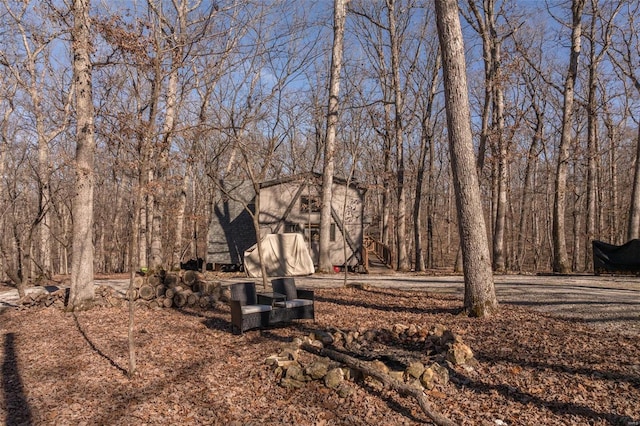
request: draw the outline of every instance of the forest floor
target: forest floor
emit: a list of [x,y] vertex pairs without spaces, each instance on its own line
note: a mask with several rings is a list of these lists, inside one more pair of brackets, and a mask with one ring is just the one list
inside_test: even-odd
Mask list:
[[[136,309],[134,330],[136,374],[129,378],[128,307],[97,308],[87,312],[66,313],[54,308],[4,309],[0,311],[1,350],[0,423],[63,425],[201,424],[224,425],[400,425],[429,424],[429,419],[414,400],[366,382],[347,382],[352,391],[342,395],[314,380],[299,388],[281,387],[277,371],[264,361],[297,339],[316,331],[348,331],[387,330],[398,324],[428,328],[439,324],[452,331],[470,347],[476,361],[472,366],[448,366],[450,380],[425,393],[433,408],[459,425],[640,425],[640,354],[637,298],[639,284],[632,279],[627,283],[610,285],[612,292],[626,292],[616,305],[630,313],[598,321],[571,314],[541,311],[550,301],[537,302],[529,286],[520,288],[522,304],[503,296],[498,314],[486,319],[473,319],[461,314],[461,296],[425,286],[365,286],[354,288],[315,285],[316,322],[304,320],[268,329],[249,331],[240,336],[230,333],[230,310],[223,302],[208,310]],[[427,348],[411,341],[387,341],[388,351],[429,358]],[[590,293],[596,283],[574,285],[576,293]],[[569,295],[554,289],[556,307]],[[453,293],[459,293],[459,278],[450,280]],[[376,281],[374,277],[360,276],[358,282]],[[499,296],[501,292],[500,278],[496,278]],[[304,360],[315,357],[305,352]]]

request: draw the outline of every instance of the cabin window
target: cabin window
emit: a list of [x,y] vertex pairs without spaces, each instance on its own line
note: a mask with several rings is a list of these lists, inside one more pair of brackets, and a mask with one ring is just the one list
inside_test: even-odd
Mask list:
[[300,211],[302,213],[319,213],[321,210],[321,201],[320,197],[316,196],[301,196]]
[[[320,236],[320,229],[319,224],[304,224],[304,236],[306,241],[310,240],[314,242],[319,242]],[[336,236],[336,226],[333,222],[330,227],[330,241],[334,243]]]
[[286,222],[285,225],[285,233],[302,233],[303,231],[301,227],[296,223]]

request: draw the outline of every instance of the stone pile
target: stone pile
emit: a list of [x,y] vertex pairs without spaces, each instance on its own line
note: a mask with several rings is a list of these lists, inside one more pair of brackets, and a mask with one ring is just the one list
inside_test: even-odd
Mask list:
[[[316,380],[323,382],[326,387],[336,390],[342,396],[348,396],[352,389],[347,382],[363,382],[374,388],[383,387],[383,383],[374,376],[381,375],[390,379],[383,382],[394,382],[429,391],[443,391],[449,381],[449,372],[454,368],[460,366],[468,370],[477,366],[472,350],[465,344],[460,336],[440,325],[425,328],[415,325],[394,324],[390,329],[365,330],[344,332],[340,330],[317,331],[301,339],[297,338],[278,353],[267,358],[265,362],[272,367],[281,386],[292,388],[302,387],[308,382]],[[327,356],[314,356],[311,361],[303,361],[300,355],[303,350]],[[346,358],[353,359],[349,366],[332,358],[332,354],[341,355],[335,357],[342,361]]]

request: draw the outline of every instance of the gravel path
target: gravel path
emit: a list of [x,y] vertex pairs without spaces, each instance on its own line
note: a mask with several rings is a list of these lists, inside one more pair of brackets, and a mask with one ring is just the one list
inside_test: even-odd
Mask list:
[[[587,322],[606,329],[613,328],[640,334],[640,278],[629,276],[604,276],[582,275],[561,276],[551,275],[496,275],[494,278],[497,296],[500,303],[518,305],[565,318]],[[348,280],[350,284],[361,283],[376,287],[424,291],[463,299],[464,285],[463,277],[454,275],[440,276],[395,273],[388,271],[363,275],[350,275]],[[344,276],[339,274],[326,275],[315,274],[307,277],[296,277],[297,286],[311,288],[330,288],[344,286]],[[0,308],[15,307],[18,299],[16,290],[0,292]],[[123,293],[128,284],[128,280],[96,280],[96,285],[111,285]],[[34,287],[28,289],[28,293],[35,292],[54,291],[56,287]],[[249,280],[243,277],[222,280],[223,285]],[[256,281],[260,287],[261,279],[249,279]]]

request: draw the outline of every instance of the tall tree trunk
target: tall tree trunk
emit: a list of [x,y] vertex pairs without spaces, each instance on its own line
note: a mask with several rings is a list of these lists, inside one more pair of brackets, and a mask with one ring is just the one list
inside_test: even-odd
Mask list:
[[[423,237],[422,214],[423,200],[422,191],[424,183],[426,163],[427,155],[433,156],[433,139],[432,120],[433,104],[438,88],[437,88],[440,64],[440,55],[437,51],[435,61],[432,72],[432,76],[421,123],[421,139],[419,151],[419,158],[416,179],[416,188],[413,213],[414,233],[415,255],[415,271],[423,271],[428,263],[424,256]],[[427,221],[427,242],[432,238],[429,219]],[[433,158],[430,157],[429,166],[433,166]],[[429,212],[432,208],[429,202],[426,208]],[[430,169],[428,177],[430,183],[432,177]],[[429,197],[433,191],[428,191]]]
[[[532,207],[533,179],[536,166],[536,159],[538,155],[538,148],[542,140],[544,112],[538,106],[535,99],[532,99],[532,107],[535,113],[535,129],[529,149],[525,169],[521,205],[517,236],[516,249],[516,264],[519,272],[523,271],[523,266],[526,255],[525,244],[526,226],[528,219],[531,215]],[[535,97],[535,88],[533,84],[529,84],[530,94]]]
[[435,149],[433,141],[429,146],[428,186],[427,204],[428,208],[427,217],[427,259],[426,263],[428,268],[435,268],[435,254],[434,231],[436,199],[434,186],[435,184]]
[[505,268],[505,236],[507,204],[507,149],[503,134],[504,130],[504,97],[503,80],[501,76],[501,40],[498,38],[494,0],[483,0],[482,5],[482,14],[478,8],[475,0],[468,0],[468,5],[473,15],[474,20],[467,18],[482,38],[485,75],[485,94],[482,114],[479,150],[477,162],[478,172],[482,177],[486,144],[490,142],[495,160],[491,165],[493,201],[491,210],[493,239],[492,243],[493,259],[493,269],[502,272]]
[[[9,123],[9,119],[14,110],[12,98],[13,94],[7,94],[6,106],[3,105],[4,112],[2,121],[0,123],[0,176],[5,176],[7,161],[7,153],[9,145],[9,137],[8,133]],[[16,264],[12,259],[12,255],[16,250],[7,251],[5,239],[0,239],[0,262],[1,264],[0,273],[4,279],[5,274],[16,285],[21,281]],[[0,194],[0,201],[3,202],[9,198],[5,194],[7,191],[4,187]],[[19,297],[24,297],[24,288],[21,295],[19,293]],[[12,237],[10,241],[16,241]],[[3,206],[3,209],[7,207]]]
[[186,169],[178,195],[177,207],[175,215],[175,221],[174,244],[171,265],[172,269],[180,269],[180,264],[182,260],[182,249],[184,225],[187,202],[187,193],[190,188],[193,165],[193,161],[188,158]]
[[428,146],[432,141],[427,129],[428,123],[423,117],[422,124],[422,131],[419,152],[419,156],[417,168],[415,195],[413,213],[414,251],[415,249],[414,267],[415,271],[425,271],[425,264],[422,234],[422,190],[424,182],[424,175]]
[[617,217],[619,213],[618,190],[617,159],[617,135],[614,123],[610,113],[608,104],[605,102],[603,107],[604,123],[607,130],[607,139],[609,143],[608,155],[609,167],[610,190],[608,192],[609,196],[607,202],[610,207],[606,215],[606,223],[609,229],[609,240],[614,244],[619,244],[621,239]]
[[[145,211],[140,208],[143,202],[142,190],[143,186],[141,177],[139,177],[137,186],[134,182],[134,191],[133,204],[131,209],[132,221],[132,228],[131,237],[129,242],[130,250],[128,262],[129,272],[129,289],[128,294],[133,294],[137,266],[140,265],[140,244],[139,240],[142,236],[140,229],[142,215]],[[135,323],[135,301],[133,297],[128,297],[128,375],[132,378],[135,374],[137,369],[136,354],[136,348],[134,335]],[[144,172],[141,168],[140,172],[141,176]]]
[[[155,269],[163,268],[163,224],[165,207],[162,203],[164,199],[167,172],[169,165],[169,158],[177,114],[178,84],[179,72],[183,54],[183,42],[182,36],[185,29],[186,9],[186,2],[173,2],[177,13],[176,26],[168,29],[171,34],[170,42],[170,68],[167,86],[163,126],[162,124],[161,141],[156,150],[155,173],[154,178],[157,184],[153,199],[153,211],[151,229],[152,230],[150,248],[150,266]],[[161,8],[157,8],[153,2],[148,2],[158,17],[158,26],[155,34],[157,46],[162,49],[162,43],[159,39],[166,19]],[[156,76],[162,76],[162,57],[155,62]],[[159,49],[157,54],[162,55]]]
[[[504,271],[506,267],[505,258],[505,241],[507,206],[508,174],[507,155],[507,143],[504,138],[504,96],[502,83],[498,82],[495,88],[495,128],[497,152],[497,194],[493,232],[493,269],[496,271]],[[496,41],[495,55],[496,63],[500,63],[500,48]],[[502,79],[498,76],[499,81]]]
[[94,257],[93,234],[93,200],[95,143],[94,138],[94,112],[92,92],[92,65],[90,61],[91,43],[89,9],[89,0],[74,0],[73,7],[73,13],[74,23],[72,37],[73,41],[73,60],[74,80],[76,99],[76,114],[77,118],[76,135],[77,140],[75,169],[76,175],[76,195],[73,201],[73,244],[69,306],[70,310],[81,310],[90,308],[94,298],[94,274],[93,265]]
[[[604,35],[601,49],[598,53],[596,40],[598,32],[598,21],[601,16],[597,0],[590,0],[591,10],[591,18],[588,37],[590,41],[589,58],[588,97],[587,104],[588,130],[587,149],[588,161],[587,184],[587,210],[585,232],[586,230],[586,240],[584,270],[589,270],[592,265],[592,257],[591,242],[596,236],[596,222],[598,201],[598,171],[599,173],[597,123],[598,113],[596,96],[600,63],[606,55],[611,43],[611,35],[614,19],[618,12],[622,3],[618,4],[610,18],[604,21]],[[606,100],[602,103],[606,105]]]
[[573,109],[575,90],[575,83],[577,75],[578,59],[581,50],[582,16],[585,0],[572,0],[572,34],[570,60],[564,87],[564,100],[561,138],[558,149],[556,176],[554,195],[553,226],[553,271],[559,273],[568,273],[572,270],[569,262],[566,241],[566,228],[565,224],[566,204],[566,193],[569,159],[569,149],[571,144],[573,119]]
[[407,214],[405,178],[405,167],[403,137],[404,132],[403,123],[403,106],[402,89],[400,79],[400,49],[396,25],[396,15],[395,0],[387,0],[391,54],[391,72],[395,113],[393,126],[396,149],[397,214],[396,219],[397,268],[400,271],[408,271],[410,268],[407,243],[408,238],[407,233]]
[[636,155],[634,171],[633,186],[631,196],[631,200],[629,216],[629,221],[627,231],[627,240],[640,238],[640,124],[638,127],[638,134],[636,144]]
[[324,155],[320,228],[319,255],[319,272],[327,273],[332,270],[330,239],[333,181],[335,165],[335,143],[339,109],[340,75],[342,64],[344,29],[346,17],[346,0],[334,0],[334,36],[331,63],[331,70],[329,86],[329,98],[327,114],[327,127],[324,148]]
[[[393,247],[390,229],[391,203],[391,153],[391,140],[386,136],[382,139],[384,140],[383,155],[383,163],[384,165],[382,183],[383,183],[382,206],[382,211],[381,218],[382,222],[381,237],[382,243],[393,250]],[[385,105],[385,110],[387,109]]]
[[591,241],[595,238],[596,206],[597,152],[597,116],[596,95],[597,63],[595,51],[595,25],[596,17],[592,15],[590,35],[591,36],[590,49],[590,61],[588,83],[587,120],[588,133],[587,138],[587,178],[586,197],[585,238],[587,243],[585,246],[585,253],[583,269],[587,270],[591,267],[592,259]]
[[445,93],[445,100],[453,178],[459,221],[459,228],[462,250],[465,284],[464,307],[470,315],[480,317],[489,316],[497,310],[498,304],[495,293],[486,228],[483,214],[472,139],[463,39],[456,0],[435,0],[438,34],[441,48]]

